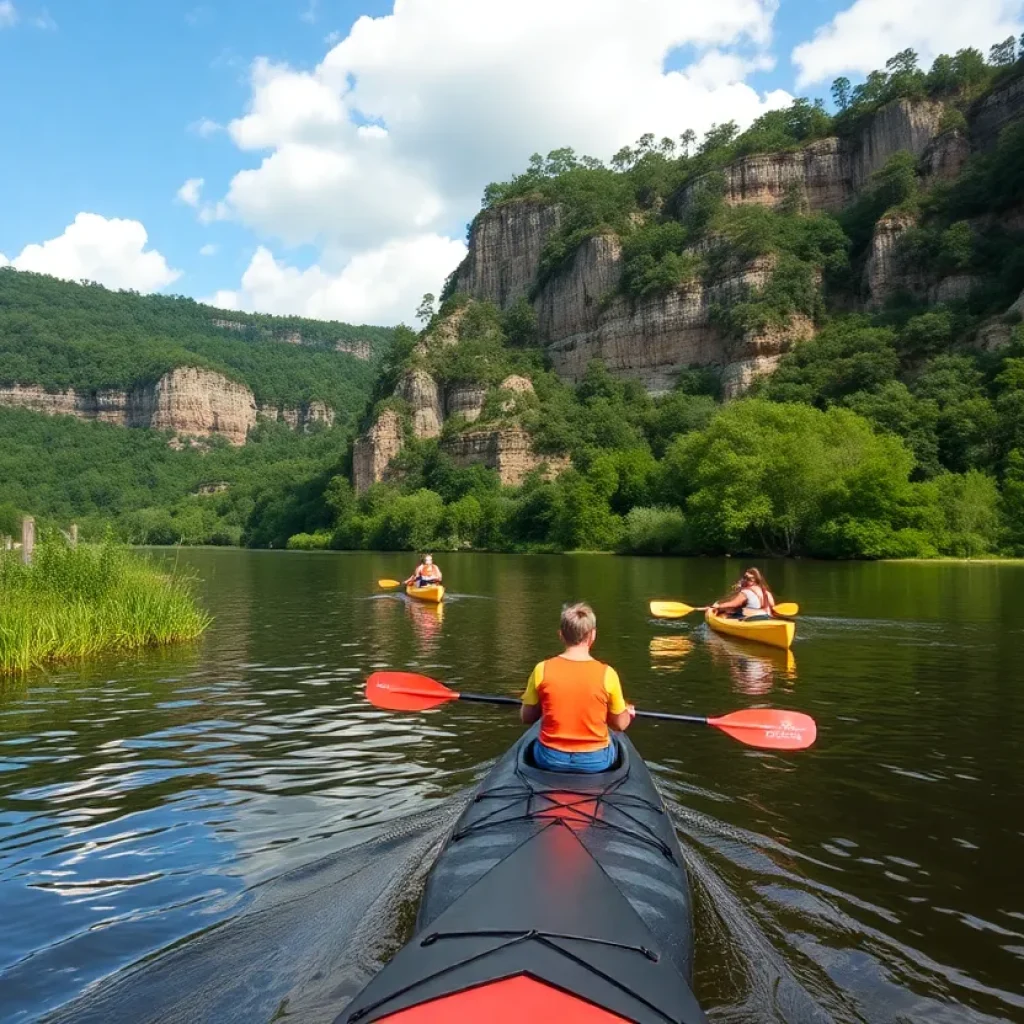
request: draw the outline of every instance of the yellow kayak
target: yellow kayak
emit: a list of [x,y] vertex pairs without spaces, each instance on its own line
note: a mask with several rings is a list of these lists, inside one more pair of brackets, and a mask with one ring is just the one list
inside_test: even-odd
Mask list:
[[420,587],[412,586],[406,586],[406,593],[410,598],[436,604],[440,603],[444,597],[445,589],[443,585],[437,584]]
[[757,621],[748,621],[716,615],[709,609],[705,615],[706,622],[711,629],[718,633],[761,643],[777,648],[788,649],[792,644],[795,634],[795,623],[786,620],[772,619]]

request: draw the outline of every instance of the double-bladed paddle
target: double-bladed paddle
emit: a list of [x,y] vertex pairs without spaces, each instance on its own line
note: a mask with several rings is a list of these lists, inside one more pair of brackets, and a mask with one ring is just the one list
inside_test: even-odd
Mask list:
[[[787,750],[805,749],[814,743],[816,736],[816,722],[807,714],[773,709],[745,709],[717,717],[694,716],[655,712],[637,711],[635,717],[712,726],[744,744],[764,749]],[[408,672],[376,672],[369,677],[366,684],[366,698],[377,707],[395,711],[424,711],[455,700],[518,706],[521,702],[517,698],[457,692],[430,677]]]
[[[655,618],[676,619],[684,617],[695,611],[705,610],[700,607],[693,607],[681,602],[665,601],[653,601],[649,603],[651,613]],[[780,616],[787,617],[799,615],[799,605],[795,603],[782,603],[774,606],[773,611]]]
[[393,589],[402,586],[402,582],[391,579],[380,579],[376,582],[378,586],[385,589]]

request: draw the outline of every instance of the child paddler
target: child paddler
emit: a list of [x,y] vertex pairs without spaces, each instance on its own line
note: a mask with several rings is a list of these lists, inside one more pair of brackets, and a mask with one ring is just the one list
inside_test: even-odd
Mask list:
[[636,712],[626,704],[618,675],[613,668],[593,658],[589,652],[596,639],[596,617],[589,604],[577,603],[563,607],[559,633],[565,648],[561,654],[537,664],[530,676],[522,697],[521,718],[526,725],[541,721],[540,735],[533,748],[534,761],[541,769],[563,772],[600,772],[613,767],[617,752],[609,730],[625,732]]

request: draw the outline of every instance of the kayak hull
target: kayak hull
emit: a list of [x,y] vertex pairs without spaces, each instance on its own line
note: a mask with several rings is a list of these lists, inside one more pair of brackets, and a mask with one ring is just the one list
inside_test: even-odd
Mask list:
[[795,623],[786,620],[772,619],[757,621],[748,621],[716,615],[709,609],[705,614],[705,620],[709,628],[720,634],[768,645],[777,648],[789,650],[795,636]]
[[437,584],[422,587],[410,586],[406,586],[406,594],[411,598],[428,603],[439,604],[442,600],[445,593],[445,589],[443,585]]
[[683,859],[671,822],[646,767],[628,739],[618,737],[620,759],[613,770],[591,775],[552,773],[535,768],[530,751],[539,728],[529,730],[488,774],[456,824],[426,882],[414,937],[338,1017],[335,1024],[385,1020],[395,1024],[427,1024],[436,1021],[523,1021],[523,1007],[531,1007],[526,1019],[599,1024],[612,1021],[706,1023],[690,989],[693,948],[691,893]]

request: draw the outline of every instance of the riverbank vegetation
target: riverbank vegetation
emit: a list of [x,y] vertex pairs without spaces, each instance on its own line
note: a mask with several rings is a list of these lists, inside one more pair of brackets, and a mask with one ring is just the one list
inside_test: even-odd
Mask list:
[[165,573],[139,556],[113,544],[70,548],[58,541],[48,541],[37,547],[32,565],[22,565],[19,552],[0,553],[0,675],[21,672],[47,664],[70,661],[94,655],[193,640],[202,634],[212,620],[197,604],[187,579]]

